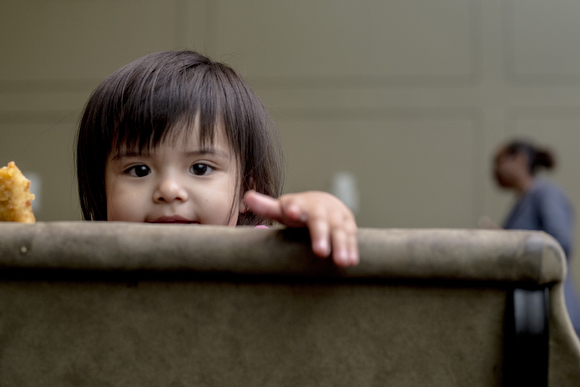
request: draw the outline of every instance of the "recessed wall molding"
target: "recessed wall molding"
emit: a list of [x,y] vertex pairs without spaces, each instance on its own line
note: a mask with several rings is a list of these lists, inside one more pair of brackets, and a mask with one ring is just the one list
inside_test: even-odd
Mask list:
[[272,114],[276,120],[294,120],[298,119],[313,120],[335,121],[369,120],[401,119],[420,120],[443,119],[469,119],[481,123],[482,112],[479,108],[469,106],[467,107],[413,107],[361,108],[316,108],[294,109],[276,109],[272,110]]
[[46,123],[48,125],[58,123],[75,123],[79,121],[79,117],[81,113],[79,110],[57,111],[51,110],[53,111],[31,111],[9,112],[4,111],[0,113],[0,125],[23,124],[42,124]]
[[[580,120],[580,106],[529,106],[525,107],[519,106],[515,106],[506,110],[504,131],[506,137],[513,136],[516,134],[516,125],[519,120],[534,120],[539,121],[562,120]],[[578,129],[580,133],[580,125]]]

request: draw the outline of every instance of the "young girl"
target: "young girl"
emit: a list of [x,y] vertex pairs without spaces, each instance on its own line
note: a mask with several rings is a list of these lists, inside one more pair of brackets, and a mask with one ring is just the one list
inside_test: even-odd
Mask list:
[[336,265],[345,266],[358,264],[357,229],[354,217],[345,205],[332,195],[314,191],[280,196],[283,182],[282,154],[277,133],[265,108],[255,93],[234,70],[192,51],[173,51],[151,54],[126,65],[111,75],[94,91],[85,108],[78,132],[76,156],[79,193],[83,215],[86,220],[257,226],[269,224],[274,220],[290,227],[309,227],[314,253],[322,257],[332,256]]

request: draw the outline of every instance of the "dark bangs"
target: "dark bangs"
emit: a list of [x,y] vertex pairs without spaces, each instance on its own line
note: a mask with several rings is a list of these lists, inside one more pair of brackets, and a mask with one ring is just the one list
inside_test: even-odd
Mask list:
[[[181,135],[189,135],[197,123],[199,127],[199,141],[202,147],[209,147],[213,144],[215,128],[223,125],[228,143],[235,156],[240,176],[236,197],[253,188],[260,192],[276,197],[281,193],[283,177],[282,159],[278,136],[272,121],[258,97],[234,70],[192,51],[171,51],[148,55],[123,67],[106,79],[95,91],[87,103],[79,128],[76,157],[79,194],[84,218],[88,220],[106,220],[105,168],[108,157],[124,148],[140,152],[148,152],[164,141],[174,141]],[[258,224],[264,221],[250,214],[241,214],[238,224]]]

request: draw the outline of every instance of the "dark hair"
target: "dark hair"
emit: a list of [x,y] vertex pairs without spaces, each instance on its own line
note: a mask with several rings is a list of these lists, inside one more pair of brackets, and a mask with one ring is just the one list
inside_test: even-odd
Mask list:
[[[141,152],[153,149],[163,141],[175,139],[197,121],[199,125],[199,140],[202,147],[212,146],[216,126],[224,126],[227,140],[235,155],[239,173],[235,202],[239,201],[240,195],[251,189],[275,197],[281,195],[283,180],[283,160],[278,135],[273,122],[259,98],[244,80],[230,67],[192,51],[170,51],[150,54],[119,69],[103,81],[92,94],[86,105],[80,122],[76,145],[76,160],[79,196],[84,220],[107,220],[107,204],[105,188],[105,167],[109,156],[123,147],[134,148]],[[254,225],[268,222],[252,213],[247,212],[239,215],[238,225]]]
[[539,148],[529,141],[519,140],[514,140],[506,145],[505,150],[506,154],[510,155],[525,154],[528,161],[528,171],[531,175],[535,175],[538,168],[543,167],[547,169],[551,169],[555,167],[555,159],[553,153],[547,149],[543,148]]

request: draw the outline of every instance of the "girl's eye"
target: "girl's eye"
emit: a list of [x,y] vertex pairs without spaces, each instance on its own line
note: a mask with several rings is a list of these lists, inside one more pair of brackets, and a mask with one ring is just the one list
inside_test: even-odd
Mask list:
[[134,177],[142,177],[146,176],[150,174],[150,168],[145,165],[137,165],[132,167],[127,170],[128,174]]
[[194,164],[190,167],[190,173],[200,176],[206,175],[211,172],[213,168],[206,164],[198,163]]

